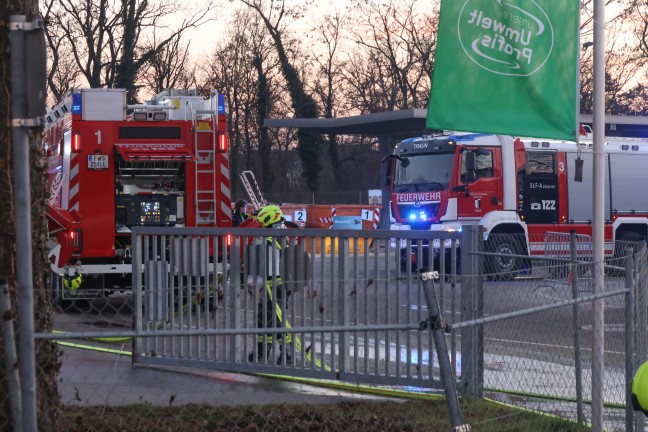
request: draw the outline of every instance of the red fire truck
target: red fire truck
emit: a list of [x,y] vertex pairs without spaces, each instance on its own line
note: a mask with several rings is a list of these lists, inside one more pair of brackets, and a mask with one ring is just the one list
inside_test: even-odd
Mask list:
[[[390,172],[392,229],[413,230],[458,231],[463,224],[482,224],[486,250],[490,252],[541,255],[545,250],[545,237],[548,232],[568,233],[573,229],[578,234],[591,235],[593,188],[593,147],[591,138],[584,137],[579,143],[573,142],[469,133],[452,133],[444,135],[413,138],[402,141],[388,158],[392,164]],[[648,164],[648,139],[608,138],[606,142],[605,195],[605,253],[607,257],[614,256],[614,240],[635,241],[646,237],[648,230],[648,201],[643,180]],[[490,271],[514,276],[529,260],[490,258]],[[496,233],[519,234],[515,236],[490,236]]]
[[231,204],[226,116],[223,96],[214,91],[207,100],[192,90],[170,90],[160,93],[144,105],[127,105],[125,89],[83,89],[71,91],[63,101],[47,111],[44,144],[48,164],[50,257],[53,272],[62,282],[59,297],[73,299],[96,297],[129,288],[131,277],[131,228],[135,226],[200,227],[231,226]]

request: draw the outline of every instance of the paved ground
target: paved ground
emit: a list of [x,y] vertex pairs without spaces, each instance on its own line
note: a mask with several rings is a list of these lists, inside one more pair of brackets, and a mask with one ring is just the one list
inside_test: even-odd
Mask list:
[[172,406],[193,403],[225,405],[283,403],[336,403],[343,400],[378,399],[373,396],[368,396],[307,385],[254,376],[184,368],[164,369],[165,368],[133,367],[129,356],[94,351],[85,349],[62,346],[62,366],[60,375],[59,390],[64,404],[114,406],[138,403],[147,403],[163,406]]
[[[68,404],[113,406],[137,403],[148,403],[165,406],[192,403],[201,403],[221,405],[283,403],[335,403],[343,400],[378,399],[374,396],[363,395],[263,377],[190,368],[173,368],[137,366],[131,367],[130,345],[109,344],[63,339],[60,344],[62,352],[59,388],[63,403]],[[73,332],[129,330],[132,322],[132,311],[129,306],[128,296],[118,295],[106,300],[87,304],[81,303],[67,313],[60,311],[55,312],[55,327],[57,331]],[[124,355],[72,347],[76,344],[87,347],[107,348],[111,351],[124,351]]]

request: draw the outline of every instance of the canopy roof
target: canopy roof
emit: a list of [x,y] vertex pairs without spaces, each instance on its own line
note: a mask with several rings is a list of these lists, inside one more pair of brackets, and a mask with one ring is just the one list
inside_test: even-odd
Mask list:
[[[338,118],[296,118],[288,119],[266,118],[264,122],[264,127],[271,128],[297,128],[315,133],[347,135],[385,135],[409,133],[424,131],[427,113],[427,109],[423,108],[409,109]],[[613,136],[633,136],[648,137],[648,116],[606,116],[606,134]],[[581,114],[579,122],[592,125],[592,114]]]
[[383,135],[403,133],[426,130],[425,125],[427,110],[420,108],[401,110],[338,118],[319,118],[315,119],[309,118],[277,119],[268,118],[264,120],[264,127],[271,128],[296,128],[322,134],[369,135]]

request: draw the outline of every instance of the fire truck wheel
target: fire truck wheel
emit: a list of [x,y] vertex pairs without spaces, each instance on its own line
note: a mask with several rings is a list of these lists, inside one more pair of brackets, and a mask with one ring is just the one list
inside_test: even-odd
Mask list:
[[507,256],[505,255],[520,255],[524,253],[524,250],[518,239],[511,235],[498,235],[490,237],[485,246],[487,252],[502,254],[498,256],[488,256],[486,259],[485,271],[488,275],[489,280],[500,281],[510,281],[514,279],[523,266],[523,260],[519,258]]

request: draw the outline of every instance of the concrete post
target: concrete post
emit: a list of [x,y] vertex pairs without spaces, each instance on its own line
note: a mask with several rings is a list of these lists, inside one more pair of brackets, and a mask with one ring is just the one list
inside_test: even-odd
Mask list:
[[[461,246],[461,294],[462,322],[483,318],[483,257],[474,253],[483,251],[482,227],[478,225],[468,225],[462,227]],[[462,328],[461,339],[461,352],[462,356],[461,369],[461,390],[463,395],[482,399],[484,386],[483,375],[483,325]]]

